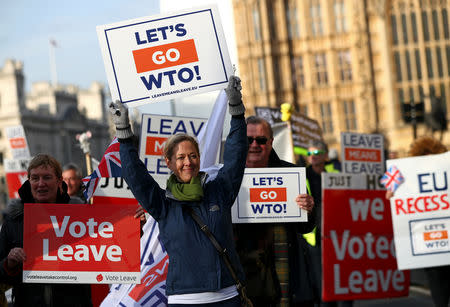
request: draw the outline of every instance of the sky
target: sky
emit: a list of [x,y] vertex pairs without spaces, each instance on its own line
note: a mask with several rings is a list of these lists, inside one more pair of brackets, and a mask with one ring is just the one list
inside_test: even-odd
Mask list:
[[106,76],[96,32],[96,26],[148,15],[159,14],[159,0],[115,0],[111,1],[99,0],[82,0],[72,1],[50,0],[33,1],[19,0],[0,0],[0,66],[3,67],[5,60],[11,58],[23,62],[27,90],[31,89],[31,82],[51,80],[49,53],[49,39],[54,39],[57,44],[55,55],[58,83],[78,85],[82,88],[88,88],[92,82],[97,80],[106,84]]
[[[31,83],[39,81],[51,81],[50,56],[49,58],[50,39],[56,40],[55,58],[58,84],[73,84],[82,88],[89,88],[92,82],[99,81],[107,86],[107,80],[96,32],[96,26],[146,16],[156,15],[163,11],[169,11],[212,3],[218,3],[225,32],[229,31],[234,38],[234,28],[229,26],[231,10],[231,0],[161,0],[161,6],[159,0],[89,0],[68,1],[54,0],[28,1],[23,0],[0,0],[0,67],[3,67],[6,59],[13,59],[23,62],[26,88],[27,93],[31,88]],[[175,108],[185,116],[193,116],[199,111],[192,108],[205,99],[211,101],[206,108],[201,109],[208,112],[212,106],[215,94],[187,98],[184,103],[177,103]],[[167,104],[158,107],[161,114],[169,114],[172,109]],[[228,48],[233,62],[237,64],[234,48]],[[141,109],[151,112],[155,108],[148,106]],[[231,36],[226,33],[227,40]]]

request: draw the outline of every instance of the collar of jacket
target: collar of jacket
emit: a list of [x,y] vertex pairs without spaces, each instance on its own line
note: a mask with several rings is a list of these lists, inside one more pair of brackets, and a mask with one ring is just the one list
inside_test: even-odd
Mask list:
[[[31,190],[31,185],[29,181],[30,180],[26,180],[19,189],[18,193],[22,202],[27,203],[35,203],[35,201],[32,195]],[[67,185],[63,180],[62,183],[62,193],[58,188],[57,194],[56,203],[68,203],[70,199],[70,197],[67,192]]]
[[[201,186],[204,187],[206,182],[209,175],[205,172],[200,171],[199,173],[201,182]],[[177,201],[179,201],[179,200],[175,198],[170,190],[166,189],[165,192],[165,194],[166,198]],[[198,202],[192,202],[192,204],[196,204]],[[186,203],[190,203],[188,202],[183,202]]]
[[281,160],[273,148],[272,147],[270,154],[269,153],[268,167],[275,166],[280,164]]

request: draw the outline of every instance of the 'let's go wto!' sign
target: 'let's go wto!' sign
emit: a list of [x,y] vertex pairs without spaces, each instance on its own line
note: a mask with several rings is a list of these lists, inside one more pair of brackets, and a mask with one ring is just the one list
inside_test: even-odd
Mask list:
[[228,84],[228,78],[232,72],[232,68],[217,8],[212,6],[129,20],[97,27],[97,32],[102,52],[112,98],[132,106],[168,100],[174,98],[222,89]]

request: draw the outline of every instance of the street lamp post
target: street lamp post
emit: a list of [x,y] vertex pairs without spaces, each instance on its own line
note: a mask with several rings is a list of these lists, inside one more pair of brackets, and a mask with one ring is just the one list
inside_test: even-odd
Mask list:
[[412,97],[409,102],[410,103],[402,103],[402,107],[403,119],[405,123],[409,123],[412,125],[413,131],[413,138],[416,139],[417,137],[417,124],[419,123],[423,123],[424,121],[424,103],[423,101],[415,102],[414,101]]

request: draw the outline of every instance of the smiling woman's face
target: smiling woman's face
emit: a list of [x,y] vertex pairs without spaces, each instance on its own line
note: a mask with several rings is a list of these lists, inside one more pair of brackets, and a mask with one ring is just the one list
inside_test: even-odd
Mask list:
[[50,166],[45,166],[43,165],[30,170],[30,174],[29,179],[31,186],[31,192],[34,199],[37,203],[56,203],[57,193],[58,190],[61,186],[62,182],[62,178],[58,178],[55,173],[55,170]]
[[170,161],[166,156],[165,160],[168,167],[175,175],[179,181],[186,183],[190,183],[191,179],[197,176],[199,172],[200,166],[200,157],[195,146],[192,142],[188,141],[181,141],[175,148],[174,153],[170,159]]

